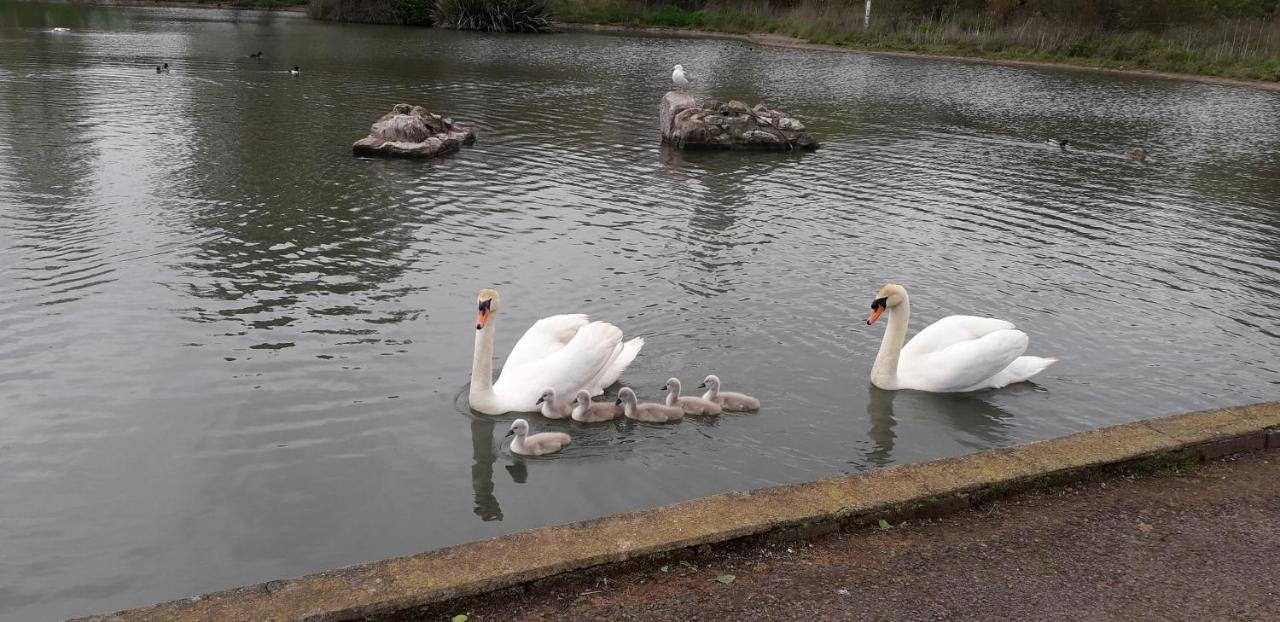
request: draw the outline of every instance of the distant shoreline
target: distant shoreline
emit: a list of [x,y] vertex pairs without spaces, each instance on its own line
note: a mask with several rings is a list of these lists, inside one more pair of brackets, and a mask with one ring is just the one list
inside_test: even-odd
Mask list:
[[205,2],[187,2],[172,0],[40,0],[43,2],[61,4],[76,4],[94,6],[114,6],[136,8],[183,8],[237,10],[249,10],[271,12],[305,13],[307,5],[303,4],[272,6],[240,6],[227,3]]
[[[1280,82],[1232,78],[1200,74],[1182,73],[1143,69],[1101,67],[1073,63],[993,58],[876,49],[816,43],[793,37],[769,33],[737,33],[705,30],[568,22],[554,22],[555,29],[566,31],[593,32],[607,32],[625,34],[656,35],[737,40],[764,46],[813,51],[862,54],[891,57],[931,59],[1003,66],[1076,70],[1184,81],[1223,86],[1236,86],[1269,91],[1280,91]],[[306,5],[291,5],[263,7],[234,5],[210,2],[182,2],[171,0],[46,0],[59,3],[104,6],[252,10],[273,12],[306,13]]]
[[880,56],[931,59],[993,65],[1076,70],[1196,82],[1217,85],[1246,87],[1270,91],[1280,91],[1280,82],[1240,79],[1198,74],[1180,73],[1141,69],[1120,69],[1068,63],[948,55],[917,52],[884,50],[814,43],[802,39],[769,33],[756,33],[746,34],[686,29],[582,23],[556,22],[555,27],[562,30],[586,32],[610,32],[624,34],[655,34],[695,38],[712,38],[736,40],[765,46],[825,52],[864,54]]

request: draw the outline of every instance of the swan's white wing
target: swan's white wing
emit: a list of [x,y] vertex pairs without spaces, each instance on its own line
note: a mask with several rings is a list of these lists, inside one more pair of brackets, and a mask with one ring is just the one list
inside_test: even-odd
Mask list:
[[614,356],[608,362],[597,377],[590,382],[587,390],[591,392],[593,396],[602,394],[605,388],[617,382],[623,372],[634,360],[645,343],[643,338],[635,338],[619,345]]
[[498,380],[494,383],[493,390],[511,410],[535,411],[535,403],[544,387],[551,387],[560,395],[571,395],[580,389],[591,389],[586,385],[596,378],[614,357],[616,349],[621,345],[622,331],[615,326],[602,322],[591,322],[577,331],[568,344],[543,358],[520,366],[505,366]]
[[959,315],[953,315],[942,318],[922,330],[903,347],[901,355],[904,359],[940,351],[962,342],[974,340],[998,331],[1014,329],[1014,323],[993,318]]
[[963,341],[939,351],[900,361],[899,376],[908,381],[906,385],[911,388],[940,392],[969,390],[985,380],[1001,372],[1025,352],[1029,342],[1028,336],[1020,330],[997,330],[977,339]]
[[1007,385],[1028,380],[1056,362],[1057,358],[1049,358],[1030,356],[1020,356],[1000,372],[982,381],[979,385],[971,387],[965,390],[976,390],[990,388],[1001,388]]
[[535,322],[524,334],[512,349],[504,364],[504,368],[517,368],[542,359],[565,347],[582,327],[588,325],[588,316],[584,314],[565,314],[547,317]]

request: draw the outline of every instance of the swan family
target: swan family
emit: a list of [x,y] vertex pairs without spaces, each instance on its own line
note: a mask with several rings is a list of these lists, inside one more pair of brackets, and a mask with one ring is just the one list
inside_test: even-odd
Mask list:
[[476,332],[469,398],[471,408],[484,414],[497,415],[513,412],[533,412],[538,410],[546,389],[551,389],[555,395],[568,396],[585,389],[592,396],[603,394],[604,388],[616,382],[645,344],[641,337],[623,342],[622,330],[606,322],[590,321],[585,314],[556,315],[541,319],[528,329],[512,349],[498,379],[492,380],[492,362],[497,320],[501,305],[499,294],[491,289],[483,289],[477,299]]
[[[610,323],[590,320],[584,313],[549,316],[534,323],[512,348],[497,380],[493,380],[492,361],[501,300],[496,290],[483,288],[478,295],[469,402],[472,409],[486,415],[537,412],[549,419],[569,418],[582,423],[605,422],[620,416],[649,423],[678,422],[684,417],[759,410],[761,401],[749,395],[721,390],[720,377],[707,375],[700,387],[708,390],[700,397],[683,395],[680,379],[671,377],[661,389],[668,393],[663,403],[640,403],[634,389],[622,386],[614,403],[591,401],[620,379],[645,344],[643,338],[624,339],[622,330]],[[1030,338],[1007,320],[955,314],[936,321],[906,341],[912,306],[905,287],[888,283],[875,294],[867,321],[868,326],[887,314],[887,326],[870,374],[871,384],[885,390],[909,389],[943,393],[995,389],[1031,379],[1058,359],[1025,355]],[[523,455],[543,455],[558,451],[570,442],[568,434],[544,433],[529,435],[529,421],[520,418],[511,425],[511,452]]]

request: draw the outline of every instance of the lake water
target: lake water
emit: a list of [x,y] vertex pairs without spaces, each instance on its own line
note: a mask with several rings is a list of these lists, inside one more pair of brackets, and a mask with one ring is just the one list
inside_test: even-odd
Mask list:
[[[1280,93],[1118,75],[763,48],[733,41],[580,34],[505,36],[313,22],[297,14],[0,3],[0,620],[10,622],[95,613],[736,489],[766,486],[998,447],[1146,417],[1280,397]],[[761,413],[669,425],[533,423],[575,434],[571,448],[554,458],[516,460],[499,443],[513,417],[472,416],[465,406],[477,290],[500,289],[499,357],[537,317],[585,311],[649,342],[623,380],[651,400],[670,374],[694,386],[710,371],[766,402]],[[969,395],[885,394],[866,382],[884,327],[864,325],[871,297],[888,280],[905,284],[913,295],[913,330],[951,312],[1009,318],[1032,336],[1030,353],[1062,358],[1034,383]],[[675,62],[689,68],[697,97],[765,101],[804,119],[824,145],[813,155],[676,154],[658,145],[655,112]],[[433,162],[353,159],[349,146],[397,102],[419,103],[478,129],[477,144]],[[1077,146],[1062,152],[1042,140],[1067,136]],[[1136,145],[1151,153],[1145,164],[1122,157]]]

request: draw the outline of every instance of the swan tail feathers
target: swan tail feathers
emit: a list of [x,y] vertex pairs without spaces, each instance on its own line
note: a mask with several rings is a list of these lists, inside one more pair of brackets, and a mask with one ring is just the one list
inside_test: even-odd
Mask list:
[[644,338],[634,338],[623,343],[619,352],[615,358],[610,361],[600,378],[598,386],[593,387],[595,394],[603,393],[604,389],[618,381],[624,371],[635,359],[645,343]]
[[1008,385],[1029,380],[1050,366],[1058,362],[1058,358],[1048,357],[1022,356],[1016,359],[1007,367],[991,379],[989,383],[989,388],[1001,388]]

